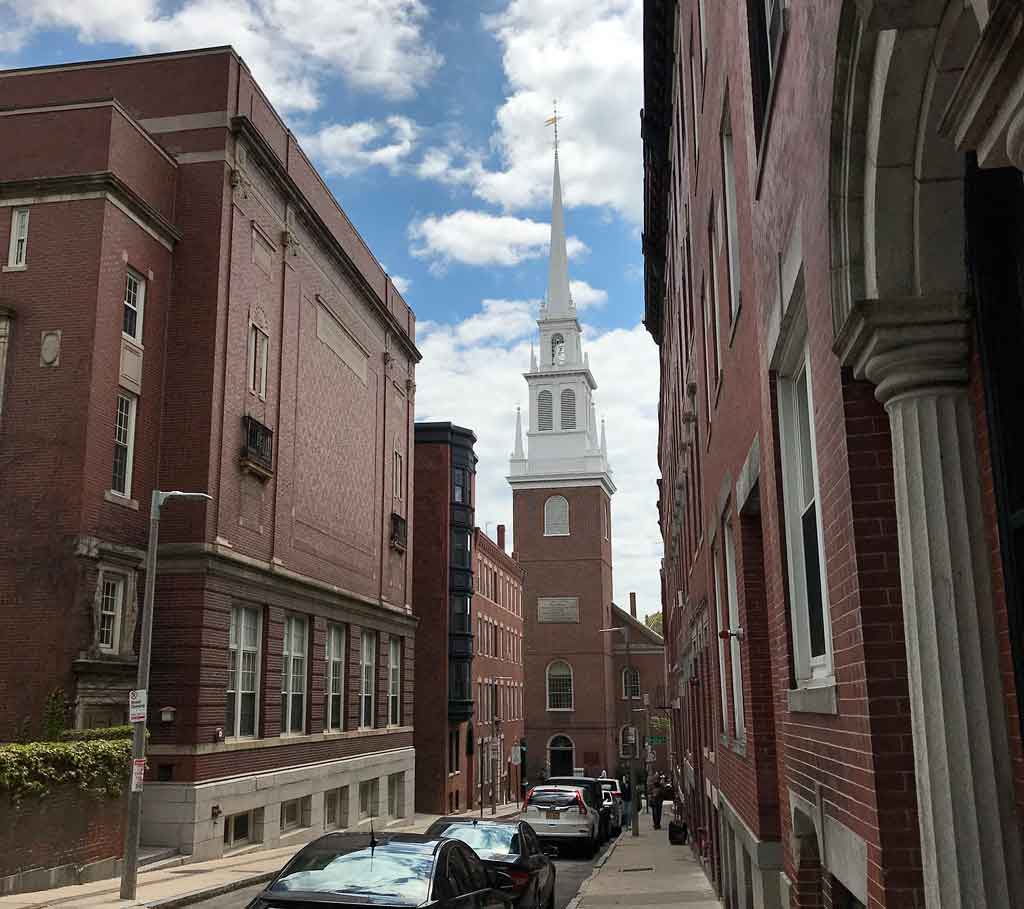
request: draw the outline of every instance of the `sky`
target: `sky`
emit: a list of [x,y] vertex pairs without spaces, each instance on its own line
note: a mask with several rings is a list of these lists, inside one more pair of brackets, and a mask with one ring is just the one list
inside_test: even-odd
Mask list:
[[478,434],[477,523],[493,537],[498,522],[511,526],[511,492],[506,482],[517,406],[529,407],[525,380],[538,303],[545,293],[551,193],[552,130],[544,125],[558,99],[560,156],[573,290],[595,379],[597,416],[606,418],[609,456],[618,490],[612,505],[615,602],[624,607],[635,590],[641,615],[659,610],[661,543],[656,519],[658,351],[643,327],[642,223],[642,0],[320,0],[315,4],[294,0],[0,0],[0,69],[232,44],[244,59],[418,317],[417,342],[424,357],[417,370],[417,420],[450,420]]

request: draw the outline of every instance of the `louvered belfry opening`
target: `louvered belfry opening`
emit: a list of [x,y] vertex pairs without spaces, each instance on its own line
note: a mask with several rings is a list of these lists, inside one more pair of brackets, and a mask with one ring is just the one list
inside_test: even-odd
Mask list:
[[561,428],[564,430],[571,430],[576,428],[576,402],[575,391],[572,389],[564,389],[561,393]]
[[551,391],[541,391],[538,396],[538,431],[549,431],[553,430],[553,401]]

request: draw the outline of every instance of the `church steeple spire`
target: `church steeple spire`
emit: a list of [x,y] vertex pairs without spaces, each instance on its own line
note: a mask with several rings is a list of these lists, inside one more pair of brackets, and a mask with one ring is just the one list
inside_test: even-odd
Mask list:
[[[558,155],[556,146],[554,159],[548,289],[546,313],[549,318],[575,316],[575,308],[571,298],[569,285],[567,251]],[[553,119],[557,131],[557,113]]]

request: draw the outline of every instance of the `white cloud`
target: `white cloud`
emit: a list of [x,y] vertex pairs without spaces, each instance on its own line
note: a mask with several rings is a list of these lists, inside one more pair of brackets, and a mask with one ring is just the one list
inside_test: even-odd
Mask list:
[[451,144],[445,148],[434,147],[427,150],[416,167],[416,172],[419,177],[426,179],[432,179],[448,185],[474,185],[485,172],[480,154],[467,149],[457,144]]
[[[451,262],[477,266],[514,266],[528,260],[547,255],[550,238],[550,225],[543,222],[470,210],[459,210],[443,216],[429,216],[413,222],[409,228],[409,237],[413,244],[411,253],[418,258],[432,260],[432,270],[442,270]],[[589,250],[576,236],[567,238],[567,250],[570,258],[580,256]]]
[[323,127],[316,133],[302,138],[301,143],[306,151],[318,161],[327,174],[347,176],[374,166],[384,166],[392,173],[397,173],[404,161],[413,150],[419,129],[415,123],[406,116],[388,116],[384,121],[360,121],[349,124],[331,124]]
[[412,284],[412,280],[398,275],[391,275],[391,280],[395,287],[403,297],[407,294]]
[[578,310],[590,307],[601,307],[607,302],[608,296],[607,291],[590,286],[585,280],[570,280],[570,292],[573,300]]
[[[478,457],[476,521],[494,536],[496,523],[505,523],[512,533],[512,495],[505,478],[513,442],[516,405],[528,409],[527,385],[521,374],[528,368],[530,344],[535,335],[535,301],[486,300],[480,310],[457,324],[419,323],[417,340],[424,357],[417,371],[417,420],[449,420],[472,429],[479,438],[475,448]],[[600,389],[595,399],[599,416],[607,417],[609,455],[618,491],[613,500],[613,542],[615,601],[628,608],[628,591],[637,591],[640,614],[659,611],[661,542],[657,524],[657,438],[658,362],[656,349],[642,325],[631,329],[589,333],[586,347]]]
[[391,98],[410,98],[436,71],[444,60],[422,35],[429,10],[423,0],[323,0],[315,5],[296,0],[186,0],[171,11],[155,0],[34,0],[30,3],[0,0],[0,10],[8,35],[20,32],[22,42],[34,32],[52,28],[69,28],[81,43],[117,43],[139,52],[157,52],[232,43],[276,106],[284,110],[312,110],[319,107],[321,83],[340,76],[357,89],[379,93]]

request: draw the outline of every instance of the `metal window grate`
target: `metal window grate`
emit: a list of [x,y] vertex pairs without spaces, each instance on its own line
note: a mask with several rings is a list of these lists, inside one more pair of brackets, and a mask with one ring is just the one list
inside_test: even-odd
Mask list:
[[273,471],[273,431],[252,417],[247,415],[243,419],[244,441],[242,452],[242,457],[251,461],[268,471]]

